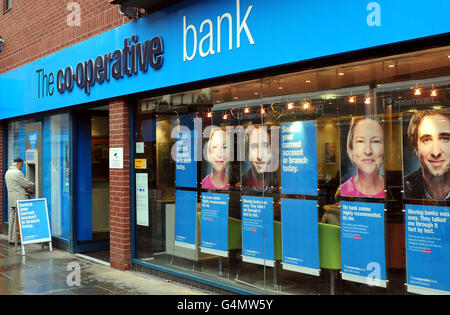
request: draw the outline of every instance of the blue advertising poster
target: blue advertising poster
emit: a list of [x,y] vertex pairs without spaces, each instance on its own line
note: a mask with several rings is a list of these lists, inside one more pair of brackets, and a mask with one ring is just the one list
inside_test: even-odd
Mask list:
[[197,200],[197,192],[193,191],[177,190],[176,193],[175,216],[175,245],[191,249],[196,249],[196,234],[197,226],[196,222]]
[[313,275],[320,275],[319,270],[319,250],[318,227],[317,200],[282,199],[281,206],[282,216],[282,254],[283,269],[305,273]]
[[296,122],[281,124],[281,185],[283,194],[294,194],[317,195],[318,181],[317,164],[316,121],[298,121]]
[[274,233],[273,210],[273,198],[266,197],[242,196],[242,249],[243,261],[270,266],[274,267]]
[[373,286],[386,287],[385,239],[384,203],[375,203],[353,202],[341,201],[341,248],[342,270],[342,279],[363,283]]
[[228,257],[228,212],[229,198],[228,194],[210,193],[202,193],[201,210],[201,252],[212,254],[225,257]]
[[21,235],[21,241],[23,245],[51,241],[51,234],[48,216],[47,201],[46,197],[41,199],[34,199],[17,201],[18,216]]
[[450,207],[445,207],[410,205],[405,206],[406,215],[405,219],[406,239],[406,248],[407,282],[409,292],[424,294],[448,294],[450,291],[450,278],[448,274],[450,267]]
[[197,188],[197,162],[194,157],[195,149],[195,138],[194,117],[191,113],[190,114],[178,116],[180,128],[176,135],[176,142],[175,146],[176,150],[176,186],[179,187]]

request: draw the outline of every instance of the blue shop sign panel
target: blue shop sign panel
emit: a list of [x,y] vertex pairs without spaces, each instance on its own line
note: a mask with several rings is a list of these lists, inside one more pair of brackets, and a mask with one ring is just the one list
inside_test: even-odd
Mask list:
[[345,1],[309,1],[287,0],[276,6],[271,0],[220,0],[208,1],[186,0],[111,30],[21,67],[0,76],[0,109],[0,119],[23,115],[197,81],[357,50],[446,33],[450,32],[450,1],[446,0],[391,0],[365,1],[361,0]]
[[407,284],[408,292],[423,294],[450,294],[450,278],[448,274],[450,267],[450,208],[446,207],[411,205],[405,205],[406,255]]
[[341,201],[341,250],[342,272],[342,279],[358,282],[372,286],[387,287],[386,270],[385,239],[385,226],[384,203],[371,203],[361,202]]
[[178,246],[190,249],[196,249],[197,240],[196,236],[197,228],[197,222],[196,218],[197,208],[197,192],[193,191],[177,190],[176,192],[175,215],[175,245]]
[[46,242],[51,241],[51,235],[46,198],[41,199],[33,199],[17,201],[18,216],[21,235],[21,239],[22,245],[36,243]]

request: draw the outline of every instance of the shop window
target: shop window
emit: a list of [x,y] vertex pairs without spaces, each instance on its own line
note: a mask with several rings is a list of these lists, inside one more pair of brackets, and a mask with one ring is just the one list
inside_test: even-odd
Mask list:
[[[442,176],[438,190],[427,189],[419,196],[406,189],[408,176],[420,168],[418,150],[410,141],[409,126],[417,113],[429,113],[440,122],[448,122],[449,93],[448,48],[416,53],[268,77],[260,79],[211,87],[141,100],[136,109],[136,213],[136,259],[168,270],[218,282],[237,289],[272,294],[330,293],[404,293],[418,289],[413,285],[406,287],[407,277],[406,254],[414,255],[414,246],[405,244],[406,235],[419,239],[408,226],[403,210],[429,204],[448,216],[448,195],[450,188]],[[445,224],[437,225],[439,236],[445,235]],[[444,132],[439,138],[445,142],[448,136]],[[448,257],[442,250],[436,257]],[[409,269],[421,272],[416,264]],[[435,167],[445,170],[436,160]]]
[[[49,214],[52,236],[66,239],[70,239],[70,195],[71,183],[70,154],[69,118],[68,114],[50,116],[42,119],[14,122],[8,123],[7,165],[7,167],[11,166],[13,158],[20,157],[26,160],[26,151],[31,150],[36,152],[38,163],[37,170],[33,179],[36,186],[36,195],[30,197],[46,198]],[[26,173],[26,168],[21,169],[25,176],[32,176]]]

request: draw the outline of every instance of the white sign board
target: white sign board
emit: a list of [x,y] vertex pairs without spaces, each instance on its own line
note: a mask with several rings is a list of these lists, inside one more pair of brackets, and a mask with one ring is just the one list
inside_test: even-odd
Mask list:
[[109,158],[109,162],[110,168],[115,169],[122,169],[123,167],[123,148],[110,148],[109,152],[110,152]]
[[148,194],[148,173],[136,173],[136,221],[137,225],[145,226],[149,226],[149,217]]

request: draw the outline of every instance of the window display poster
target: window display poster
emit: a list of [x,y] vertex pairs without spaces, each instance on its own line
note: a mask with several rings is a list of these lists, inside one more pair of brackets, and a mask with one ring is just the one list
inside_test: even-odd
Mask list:
[[441,294],[450,292],[450,278],[448,275],[450,268],[450,207],[423,206],[417,205],[405,205],[405,217],[407,277],[408,291],[410,292],[424,294]]
[[201,208],[201,218],[200,222],[201,230],[201,252],[212,254],[224,257],[228,257],[228,214],[229,198],[228,194],[212,193],[202,193]]
[[341,196],[371,198],[385,198],[385,182],[384,157],[385,153],[384,126],[382,119],[377,116],[354,116],[350,121],[342,120],[340,124],[341,180],[341,187],[340,192]]
[[386,287],[385,239],[384,203],[375,203],[353,202],[341,201],[341,248],[342,270],[342,279],[363,283],[373,286]]
[[450,114],[448,110],[444,111],[436,110],[424,110],[415,112],[410,118],[405,113],[402,118],[403,137],[402,139],[404,180],[403,178],[404,193],[405,199],[432,200],[450,200],[450,144],[449,140],[450,122]]
[[267,197],[242,196],[242,248],[243,261],[253,263],[274,267],[274,233],[273,210],[273,198]]
[[281,203],[282,219],[282,253],[283,269],[315,275],[319,276],[319,250],[318,229],[317,200],[282,199]]
[[298,121],[294,122],[281,124],[281,185],[283,194],[294,194],[317,195],[317,190],[318,184],[317,180],[318,176],[317,165],[316,121]]
[[148,173],[136,173],[136,224],[143,226],[149,226],[149,214],[148,193]]
[[194,157],[195,151],[195,139],[194,116],[193,114],[187,114],[178,116],[180,127],[176,134],[176,141],[175,145],[176,155],[176,186],[180,187],[197,188],[197,163]]
[[196,221],[197,199],[197,191],[192,191],[178,190],[176,191],[175,214],[175,245],[191,249],[196,249],[196,230],[197,226]]

